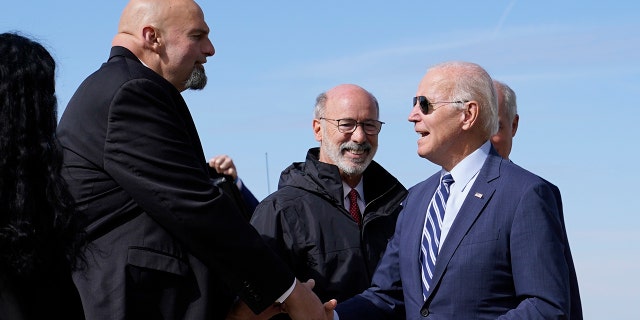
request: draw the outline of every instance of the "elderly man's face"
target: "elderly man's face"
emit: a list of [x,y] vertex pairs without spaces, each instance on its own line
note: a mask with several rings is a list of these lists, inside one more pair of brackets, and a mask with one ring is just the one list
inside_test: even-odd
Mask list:
[[[447,91],[440,85],[441,81],[446,75],[441,70],[435,70],[427,73],[419,85],[416,96],[424,96],[434,104],[429,109],[429,114],[423,114],[419,105],[419,101],[414,105],[410,113],[408,120],[414,123],[414,129],[419,136],[417,141],[418,147],[417,151],[420,156],[429,160],[434,163],[443,165],[443,156],[451,156],[455,151],[455,138],[462,131],[461,124],[464,117],[462,113],[456,104],[447,102],[458,100],[451,97]],[[437,103],[444,101],[448,103]]]
[[378,144],[378,134],[370,135],[365,133],[361,124],[357,126],[355,131],[351,133],[342,133],[337,126],[337,119],[352,119],[360,122],[378,120],[378,110],[368,94],[363,91],[356,90],[341,94],[335,94],[329,95],[323,120],[316,119],[314,125],[316,129],[316,139],[321,142],[320,161],[336,165],[342,174],[353,176],[358,176],[362,174],[371,162],[377,150]]

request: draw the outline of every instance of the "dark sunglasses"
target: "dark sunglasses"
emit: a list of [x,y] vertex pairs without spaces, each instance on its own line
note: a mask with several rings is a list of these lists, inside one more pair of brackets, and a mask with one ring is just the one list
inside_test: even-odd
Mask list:
[[455,101],[449,101],[429,102],[428,99],[424,96],[416,96],[418,97],[413,97],[413,102],[412,107],[416,105],[417,102],[419,102],[420,109],[422,113],[426,115],[427,114],[429,113],[429,109],[430,105],[431,107],[435,112],[436,108],[433,106],[436,104],[441,104],[460,103],[464,103],[469,102],[468,100],[462,101],[461,100]]

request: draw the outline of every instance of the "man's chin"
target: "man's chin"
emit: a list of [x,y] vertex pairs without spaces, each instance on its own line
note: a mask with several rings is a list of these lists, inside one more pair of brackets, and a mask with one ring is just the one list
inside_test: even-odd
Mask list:
[[196,66],[193,70],[188,80],[186,81],[185,86],[188,89],[196,90],[200,90],[204,88],[206,86],[207,82],[207,77],[203,66]]
[[366,169],[370,163],[371,161],[370,159],[366,158],[358,158],[354,159],[349,159],[348,163],[349,171],[351,174],[358,175],[362,174]]

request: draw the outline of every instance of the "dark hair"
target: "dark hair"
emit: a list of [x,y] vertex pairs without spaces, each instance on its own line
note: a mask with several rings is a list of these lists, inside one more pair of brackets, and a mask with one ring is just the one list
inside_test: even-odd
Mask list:
[[78,251],[77,225],[75,221],[73,202],[64,180],[61,176],[62,154],[57,144],[55,132],[57,125],[57,100],[55,94],[55,61],[46,49],[38,43],[15,33],[2,33],[0,40],[0,270],[10,275],[28,276],[49,264],[53,259],[66,258],[69,263],[73,262]]

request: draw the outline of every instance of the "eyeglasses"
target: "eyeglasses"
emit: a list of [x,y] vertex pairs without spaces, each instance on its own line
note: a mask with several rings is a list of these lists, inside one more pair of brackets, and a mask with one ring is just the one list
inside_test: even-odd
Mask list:
[[337,122],[336,126],[337,126],[339,132],[344,133],[354,133],[358,125],[362,127],[366,135],[377,135],[381,130],[383,122],[376,120],[368,120],[361,122],[359,122],[353,119],[330,119],[322,117],[319,119],[324,120],[335,121]]
[[412,107],[413,105],[414,107],[419,100],[419,103],[420,109],[423,114],[428,114],[429,112],[429,106],[435,111],[437,108],[434,107],[435,104],[439,104],[460,103],[465,103],[470,102],[467,100],[449,101],[429,102],[427,98],[424,96],[416,96],[418,97],[413,97],[413,102]]

